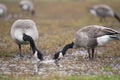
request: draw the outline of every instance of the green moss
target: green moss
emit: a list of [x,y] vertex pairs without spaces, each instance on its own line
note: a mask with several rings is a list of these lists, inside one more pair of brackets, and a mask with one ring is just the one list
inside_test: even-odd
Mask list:
[[[17,77],[12,77],[0,75],[0,80],[47,80],[45,79],[54,80],[120,80],[120,76],[118,75],[109,76],[105,75],[101,75],[91,76],[74,76],[64,77],[66,76],[62,77],[61,75],[61,77],[58,75],[52,76],[48,76],[45,78],[40,77],[42,76],[35,76],[37,75],[29,77],[28,76],[24,77],[26,76],[22,77],[21,76]],[[48,78],[47,79],[47,77],[48,77]]]
[[108,67],[106,67],[102,70],[108,72],[112,71],[112,68]]
[[11,56],[13,55],[7,52],[3,52],[5,53],[0,53],[0,57],[7,57],[5,58],[9,57],[13,57]]
[[80,77],[72,76],[67,78],[66,80],[119,80],[120,78],[120,76],[118,75],[109,76],[103,75],[99,75],[95,76],[78,76]]

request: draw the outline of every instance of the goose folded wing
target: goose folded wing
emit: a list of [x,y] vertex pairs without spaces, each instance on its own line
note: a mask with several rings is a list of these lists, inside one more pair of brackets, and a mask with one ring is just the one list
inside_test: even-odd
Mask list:
[[96,9],[96,11],[99,15],[100,12],[100,14],[104,14],[110,10],[103,7],[100,7]]
[[87,33],[88,37],[95,38],[106,35],[109,35],[120,34],[120,32],[117,31],[113,29],[109,28],[92,28],[88,30]]
[[102,29],[96,32],[96,34],[94,34],[94,38],[106,35],[111,35],[120,34],[120,32],[117,31],[113,29],[109,28],[104,28],[106,29]]

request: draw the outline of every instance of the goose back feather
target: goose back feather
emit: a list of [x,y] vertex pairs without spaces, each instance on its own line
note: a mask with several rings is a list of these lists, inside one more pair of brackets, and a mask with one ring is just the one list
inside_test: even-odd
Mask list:
[[104,17],[110,16],[114,16],[114,13],[112,9],[107,5],[96,5],[92,7],[94,8],[92,9],[95,9],[97,14]]
[[11,36],[14,41],[19,44],[25,44],[29,42],[24,41],[23,38],[23,33],[25,33],[25,34],[30,36],[34,39],[32,40],[37,40],[38,38],[38,31],[36,25],[34,21],[28,19],[26,20],[18,19],[20,20],[16,20],[12,26],[11,29]]

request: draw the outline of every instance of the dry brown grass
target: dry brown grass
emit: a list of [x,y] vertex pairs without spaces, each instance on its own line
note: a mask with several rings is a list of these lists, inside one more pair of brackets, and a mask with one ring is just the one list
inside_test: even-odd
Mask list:
[[[18,4],[17,1],[8,3],[5,0],[5,2],[7,5],[9,10],[9,14],[16,15],[22,15],[21,18],[29,18],[35,21],[36,22],[39,33],[39,38],[37,42],[36,43],[37,47],[46,55],[52,54],[52,55],[57,51],[62,49],[65,44],[69,43],[74,40],[73,39],[75,32],[82,27],[93,24],[101,25],[105,26],[109,26],[120,31],[120,23],[113,18],[109,18],[108,17],[107,22],[100,23],[98,17],[95,17],[91,15],[87,12],[87,8],[93,5],[100,4],[106,4],[111,6],[116,13],[120,16],[120,11],[119,9],[120,5],[120,1],[106,1],[102,2],[102,1],[97,2],[97,1],[93,2],[89,1],[80,1],[74,2],[76,1],[62,2],[46,2],[38,1],[34,0],[37,1],[33,3],[35,3],[36,14],[35,16],[31,16],[30,14],[25,13],[25,14],[18,9],[20,8],[16,5]],[[13,41],[10,36],[10,30],[11,26],[16,19],[19,19],[14,17],[13,17],[8,20],[4,20],[0,19],[0,57],[4,57],[3,58],[7,57],[11,58],[13,55],[18,53],[18,49],[16,44]],[[106,64],[107,63],[107,59],[105,59],[107,56],[107,58],[112,57],[118,57],[120,56],[119,52],[120,42],[110,42],[110,44],[107,44],[106,47],[98,49],[100,50],[105,54],[99,56],[104,57],[100,59],[106,60]],[[58,74],[53,74],[53,75],[47,77],[43,80],[53,79],[54,80],[62,80],[65,78],[57,75]],[[29,52],[29,46],[23,46],[22,51],[24,54],[28,54]],[[68,54],[70,53],[71,55],[71,53],[76,50],[70,50],[66,53]],[[27,75],[22,76],[24,80],[24,76],[26,77],[31,75],[25,74]],[[36,80],[36,78],[31,78],[32,80]],[[70,64],[68,63],[65,64],[72,65],[71,61]],[[104,61],[100,64],[103,65]],[[41,79],[43,78],[39,77],[37,78]],[[99,63],[102,61],[98,61]],[[61,79],[58,78],[62,77],[61,78]],[[14,75],[13,78],[15,77]]]
[[[13,15],[22,15],[21,19],[22,18],[29,18],[35,21],[37,25],[39,31],[40,37],[39,35],[39,39],[37,42],[37,47],[45,54],[50,54],[60,49],[66,44],[74,40],[73,39],[74,34],[78,29],[87,25],[96,24],[100,25],[111,26],[112,25],[114,29],[115,27],[120,25],[115,19],[109,18],[107,19],[108,21],[104,23],[99,23],[99,19],[95,17],[94,17],[87,12],[87,8],[95,4],[103,4],[103,3],[111,6],[115,12],[120,13],[119,6],[119,2],[112,1],[106,2],[108,1],[102,2],[79,1],[75,2],[41,2],[43,1],[37,2],[39,1],[33,2],[35,3],[36,15],[34,17],[29,14],[27,16],[27,13],[22,13],[17,4],[18,4],[17,2],[13,2],[7,3],[7,1],[4,2],[7,4],[9,13]],[[0,38],[1,45],[0,43],[0,49],[1,53],[5,53],[12,54],[17,52],[18,50],[16,44],[11,40],[10,35],[10,28],[13,23],[17,18],[11,18],[8,20],[0,20],[0,33],[1,31]],[[118,42],[114,42],[107,46],[115,45],[107,48],[110,48],[106,51],[112,53],[114,54],[119,52],[116,51],[120,51],[118,49],[120,43]],[[24,51],[25,51],[26,54],[26,46]],[[118,27],[117,29],[119,29]]]

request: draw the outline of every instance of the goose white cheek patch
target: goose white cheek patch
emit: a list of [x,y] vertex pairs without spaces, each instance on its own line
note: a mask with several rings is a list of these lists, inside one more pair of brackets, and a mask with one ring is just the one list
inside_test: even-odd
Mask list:
[[63,55],[61,51],[59,54],[59,58],[58,56],[59,59],[63,58]]

